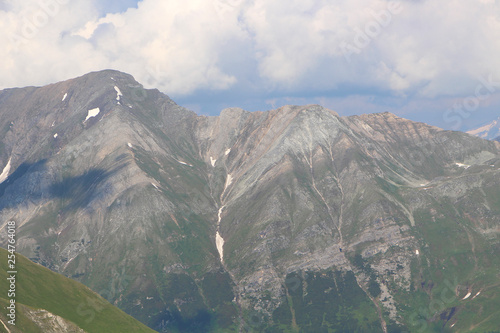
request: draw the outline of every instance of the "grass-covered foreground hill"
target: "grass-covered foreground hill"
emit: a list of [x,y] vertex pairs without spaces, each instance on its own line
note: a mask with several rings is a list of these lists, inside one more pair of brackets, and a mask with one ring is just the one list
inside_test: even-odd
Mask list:
[[10,299],[8,295],[10,284],[7,279],[7,260],[8,252],[0,247],[0,303],[1,307],[0,316],[0,332],[23,333],[82,333],[86,332],[93,333],[153,332],[155,332],[111,304],[91,290],[80,283],[53,272],[43,266],[36,264],[19,254],[16,254],[16,317],[15,326],[8,325],[7,309]]

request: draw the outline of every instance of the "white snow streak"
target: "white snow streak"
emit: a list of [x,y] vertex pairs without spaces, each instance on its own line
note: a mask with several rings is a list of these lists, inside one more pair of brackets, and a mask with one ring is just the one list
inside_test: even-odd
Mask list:
[[99,114],[100,110],[99,108],[94,108],[96,109],[92,109],[88,111],[88,114],[85,120],[84,119],[84,124],[89,118],[97,116]]
[[221,262],[223,261],[223,251],[224,241],[222,237],[221,237],[219,232],[217,230],[216,235],[216,246],[219,253]]
[[133,148],[132,144],[129,142],[127,144],[129,148]]
[[68,94],[66,93],[65,93],[62,99],[63,102],[66,98]]
[[217,227],[219,226],[221,219],[221,214],[224,207],[223,205],[219,210],[218,213],[218,218]]
[[415,255],[419,255],[419,250],[417,249],[415,253],[417,254]]
[[194,166],[190,164],[183,161],[177,160],[177,159],[172,157],[174,160],[181,164],[191,167],[192,167]]
[[229,175],[228,173],[225,185],[223,193],[224,192],[226,192],[224,191],[228,188],[227,187],[231,185],[233,178],[230,173]]
[[7,164],[4,168],[1,174],[0,175],[0,183],[1,183],[6,180],[9,174],[9,173],[11,166],[11,159],[10,157]]
[[471,292],[467,292],[469,293],[461,300],[464,300],[470,297],[471,296]]
[[231,149],[227,149],[225,152],[226,157],[231,151]]
[[53,137],[54,137],[54,139],[58,137],[58,134],[56,132]]
[[462,167],[466,169],[467,169],[471,166],[469,165],[468,165],[460,163],[455,163],[458,167]]
[[215,166],[215,164],[217,160],[215,159],[212,158],[214,157],[210,157],[211,164],[214,168]]
[[481,294],[481,291],[480,291],[471,299],[474,299]]
[[117,93],[117,95],[116,100],[119,101],[121,96],[123,96],[122,92],[120,90],[117,86],[114,86],[114,88]]
[[216,246],[219,253],[221,262],[223,262],[223,252],[224,240],[220,234],[219,231],[219,227],[221,220],[221,215],[222,211],[224,208],[224,206],[223,206],[219,208],[218,215],[217,227],[216,238]]
[[177,159],[178,163],[191,167],[193,167],[193,165],[187,163],[179,160],[178,161]]

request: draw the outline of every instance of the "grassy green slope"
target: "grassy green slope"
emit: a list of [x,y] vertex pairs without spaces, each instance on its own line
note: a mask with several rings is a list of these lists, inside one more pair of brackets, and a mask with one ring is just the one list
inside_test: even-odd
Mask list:
[[[33,263],[20,254],[16,254],[16,267],[17,271],[16,288],[16,304],[28,306],[32,308],[44,309],[73,323],[88,332],[155,332],[114,306],[82,284],[51,271],[43,266]],[[7,251],[0,248],[0,302],[5,313],[5,307],[8,287],[7,274]],[[40,331],[29,319],[23,316],[22,309],[16,327],[26,333]],[[1,313],[1,318],[5,319],[5,314]],[[4,329],[2,325],[0,331]]]

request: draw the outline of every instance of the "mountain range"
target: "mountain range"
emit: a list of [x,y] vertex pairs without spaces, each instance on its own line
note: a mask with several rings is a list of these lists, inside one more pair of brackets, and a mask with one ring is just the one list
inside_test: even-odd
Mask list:
[[108,70],[45,86],[0,90],[0,195],[1,247],[6,247],[5,221],[16,221],[19,252],[35,262],[82,283],[130,315],[159,332],[494,332],[500,325],[500,143],[403,119],[390,113],[343,117],[319,105],[287,106],[264,112],[250,112],[237,108],[224,109],[219,116],[200,116],[181,106],[156,89],[147,90],[129,74]]

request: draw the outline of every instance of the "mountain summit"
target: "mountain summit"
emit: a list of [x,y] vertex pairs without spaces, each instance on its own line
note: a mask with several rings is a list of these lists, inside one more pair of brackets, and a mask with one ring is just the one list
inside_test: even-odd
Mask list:
[[[129,75],[108,70],[39,88],[6,89],[0,92],[0,221],[16,220],[19,251],[32,260],[83,283],[131,315],[159,332],[230,332],[239,331],[280,332],[402,332],[440,332],[444,329],[484,332],[499,328],[498,301],[500,206],[500,144],[463,133],[444,130],[385,113],[346,117],[317,105],[289,106],[265,112],[250,112],[237,108],[224,109],[219,116],[200,116],[180,106],[158,90],[146,90]],[[2,233],[0,244],[5,247],[8,238]]]

